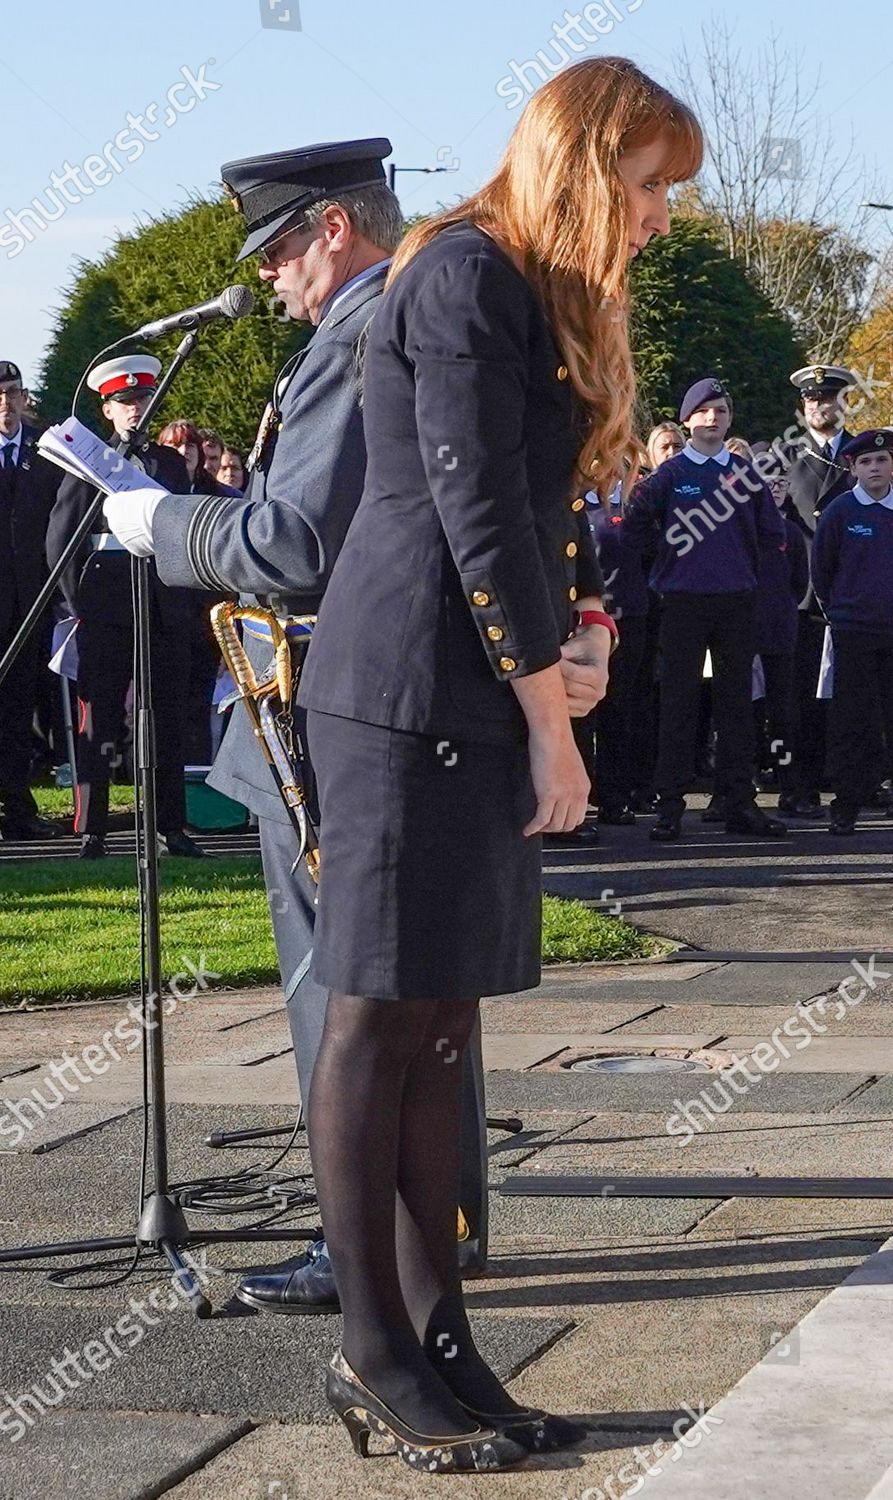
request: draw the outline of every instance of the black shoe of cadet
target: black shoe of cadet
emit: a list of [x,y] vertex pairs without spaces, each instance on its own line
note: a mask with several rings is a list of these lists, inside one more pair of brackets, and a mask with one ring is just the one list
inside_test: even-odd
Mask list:
[[601,806],[598,811],[598,822],[607,826],[630,826],[635,824],[635,814],[629,806],[622,804]]
[[759,808],[751,804],[747,804],[727,814],[725,825],[726,833],[741,834],[755,837],[774,838],[781,838],[786,836],[788,832],[787,826],[781,819],[769,817]]
[[857,812],[834,802],[830,809],[830,832],[837,836],[849,836],[855,834]]
[[680,815],[665,812],[660,814],[649,832],[650,841],[667,843],[678,841],[682,835],[682,820]]
[[159,840],[163,849],[173,856],[189,858],[202,858],[206,857],[204,852],[196,842],[182,830],[175,830],[164,834],[159,834]]
[[722,796],[713,795],[701,814],[701,822],[709,824],[717,824],[725,822],[727,814],[725,800]]
[[103,836],[95,834],[85,834],[82,838],[78,858],[88,860],[95,860],[105,858],[108,852]]
[[595,846],[600,842],[597,828],[587,823],[570,832],[562,833],[551,833],[544,836],[550,843],[562,846],[572,846],[584,848]]
[[0,835],[4,841],[34,841],[59,837],[61,830],[58,824],[36,815],[25,815],[20,817],[8,815],[0,824]]
[[243,1279],[236,1291],[239,1300],[261,1312],[291,1314],[335,1313],[341,1309],[334,1277],[324,1239],[312,1242],[305,1254],[272,1271],[254,1273]]

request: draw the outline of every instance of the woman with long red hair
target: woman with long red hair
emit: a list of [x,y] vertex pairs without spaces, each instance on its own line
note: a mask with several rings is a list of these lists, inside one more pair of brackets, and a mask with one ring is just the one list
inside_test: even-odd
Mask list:
[[309,1102],[310,1145],[324,1226],[344,1317],[342,1349],[330,1366],[328,1396],[363,1454],[371,1431],[392,1437],[402,1459],[425,1471],[502,1467],[531,1451],[573,1442],[581,1429],[515,1403],[475,1349],[465,1311],[456,1254],[460,1055],[478,1017],[479,997],[535,987],[541,974],[541,835],[570,832],[583,821],[590,787],[570,728],[604,693],[613,624],[601,610],[600,577],[588,531],[579,525],[583,493],[634,479],[639,455],[632,429],[635,388],[627,329],[628,262],[668,228],[667,190],[700,169],[701,130],[688,108],[623,58],[580,61],[545,84],[529,101],[496,175],[468,200],[414,227],[397,250],[365,355],[364,409],[368,462],[365,492],[330,581],[308,657],[299,701],[308,709],[307,743],[319,784],[322,871],[312,972],[331,994]]

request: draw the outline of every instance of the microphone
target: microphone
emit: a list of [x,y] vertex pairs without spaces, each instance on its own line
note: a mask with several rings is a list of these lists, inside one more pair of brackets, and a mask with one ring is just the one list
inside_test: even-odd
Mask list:
[[254,292],[247,286],[238,284],[226,288],[218,297],[180,312],[146,323],[132,334],[131,338],[153,339],[171,332],[184,332],[192,330],[204,323],[220,317],[240,318],[250,313],[255,303]]

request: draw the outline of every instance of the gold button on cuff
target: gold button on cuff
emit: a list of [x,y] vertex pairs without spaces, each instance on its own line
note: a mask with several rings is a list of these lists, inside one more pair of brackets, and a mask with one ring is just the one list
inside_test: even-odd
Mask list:
[[576,556],[578,550],[576,542],[571,541],[566,545],[565,552],[567,557],[572,558]]
[[585,506],[585,499],[579,497],[573,501],[571,507],[572,511],[579,512]]
[[558,380],[563,381],[568,378],[568,368],[564,365],[560,365],[557,370],[556,373]]
[[487,630],[487,636],[491,641],[498,642],[504,638],[504,633],[503,629],[497,626],[490,626]]
[[471,596],[473,604],[480,607],[486,607],[490,602],[490,597],[486,592],[480,591],[475,591]]
[[516,669],[517,663],[511,657],[502,657],[500,660],[500,666],[503,671],[507,673],[511,672]]
[[577,596],[577,588],[572,586],[568,591],[568,597],[572,602],[576,600]]

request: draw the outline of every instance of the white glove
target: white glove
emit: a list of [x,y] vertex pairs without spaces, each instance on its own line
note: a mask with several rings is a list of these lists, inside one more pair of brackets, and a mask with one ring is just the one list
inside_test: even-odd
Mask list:
[[160,500],[166,497],[166,493],[149,487],[106,496],[103,506],[103,512],[111,530],[117,539],[134,555],[145,558],[153,555],[152,519]]

